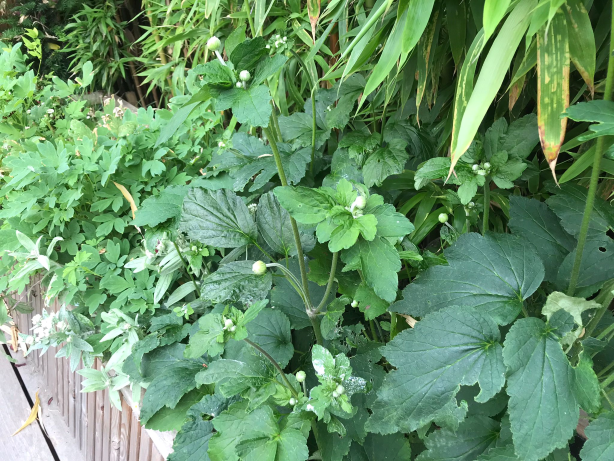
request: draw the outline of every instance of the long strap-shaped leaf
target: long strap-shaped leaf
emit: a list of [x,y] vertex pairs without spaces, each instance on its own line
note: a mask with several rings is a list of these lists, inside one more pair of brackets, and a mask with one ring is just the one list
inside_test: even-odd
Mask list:
[[566,117],[560,118],[569,105],[569,82],[570,62],[567,23],[563,11],[557,12],[549,26],[542,27],[537,35],[537,43],[538,57],[537,61],[538,83],[538,106],[537,110],[539,135],[543,151],[556,182],[555,169],[559,152],[565,136],[567,121]]
[[[521,0],[507,18],[495,40],[484,62],[479,76],[470,98],[463,113],[455,113],[454,123],[460,125],[456,139],[452,149],[450,175],[456,163],[470,145],[489,107],[495,98],[502,84],[511,62],[521,40],[528,27],[531,17],[531,12],[536,4],[536,0]],[[467,60],[465,65],[471,66],[476,64]],[[462,116],[461,122],[457,121],[457,116]],[[466,94],[468,89],[462,89]]]
[[586,83],[593,96],[594,94],[594,76],[596,65],[596,50],[595,39],[590,19],[582,0],[567,0],[565,8],[569,37],[569,44],[570,58]]

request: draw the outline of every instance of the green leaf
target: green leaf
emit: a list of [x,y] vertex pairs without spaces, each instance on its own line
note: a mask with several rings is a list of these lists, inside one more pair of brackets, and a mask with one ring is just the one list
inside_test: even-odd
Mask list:
[[182,213],[179,225],[179,229],[187,234],[189,238],[199,241],[204,244],[224,248],[234,248],[249,244],[257,239],[257,229],[253,218],[242,199],[238,197],[231,191],[227,190],[209,191],[199,188],[193,188],[188,193],[184,200]]
[[213,435],[213,426],[211,422],[200,419],[194,419],[185,423],[175,437],[173,444],[173,451],[168,457],[168,461],[209,461],[208,451],[209,441]]
[[594,76],[596,65],[596,49],[594,33],[588,13],[582,1],[580,0],[567,0],[563,8],[565,12],[568,28],[570,58],[576,68],[581,75],[588,87],[592,96],[594,93]]
[[486,0],[484,4],[483,19],[484,30],[485,36],[485,40],[488,40],[495,30],[500,21],[502,20],[510,4],[510,0]]
[[360,311],[364,313],[366,320],[371,320],[385,313],[390,303],[387,302],[378,297],[370,287],[363,283],[358,288],[354,296],[354,300],[358,301]]
[[493,448],[479,456],[476,461],[522,461],[515,454],[513,445],[508,445],[504,447]]
[[225,50],[228,56],[231,56],[234,50],[240,43],[244,42],[246,37],[245,33],[246,31],[247,25],[244,24],[237,27],[233,29],[233,30],[227,38],[224,44]]
[[579,138],[581,142],[601,136],[610,135],[614,135],[614,101],[595,100],[593,101],[578,103],[567,108],[566,116],[575,121],[596,122],[588,127],[591,132],[584,135]]
[[[310,147],[312,142],[313,116],[303,112],[298,112],[287,116],[283,116],[279,117],[279,124],[283,139],[288,142],[292,142],[293,147]],[[318,150],[329,138],[331,131],[326,127],[322,127],[316,124],[316,134],[315,145]]]
[[510,397],[508,408],[515,450],[520,458],[527,461],[541,459],[557,448],[563,448],[573,434],[579,418],[579,408],[574,392],[574,371],[563,351],[557,337],[553,336],[550,329],[542,320],[535,318],[524,318],[517,321],[508,332],[504,344],[503,355],[507,370],[507,392]]
[[472,307],[450,307],[429,315],[415,325],[414,329],[404,330],[383,348],[384,357],[397,369],[388,374],[378,393],[378,399],[372,406],[373,414],[367,423],[367,429],[377,433],[411,432],[432,420],[434,413],[450,404],[462,385],[480,384],[481,392],[475,399],[479,402],[486,402],[501,389],[505,381],[505,376],[499,330],[495,322],[487,315]]
[[189,409],[203,398],[203,391],[195,389],[185,394],[174,408],[164,407],[153,415],[147,422],[147,428],[159,431],[176,431],[180,430],[186,420],[186,415]]
[[593,368],[593,362],[589,354],[583,351],[580,355],[580,359],[578,364],[575,368],[575,372],[574,393],[581,408],[590,413],[597,413],[601,408],[601,388],[597,377]]
[[248,39],[237,45],[232,51],[230,55],[230,60],[234,66],[235,70],[239,72],[243,70],[247,70],[251,72],[264,57],[268,55],[268,51],[266,48],[266,42],[263,37],[257,37],[253,39]]
[[258,389],[275,379],[269,363],[263,358],[254,360],[248,363],[236,360],[226,359],[220,359],[210,363],[207,369],[203,369],[196,376],[196,380],[198,384],[214,384],[219,387],[221,394],[226,397],[231,397],[244,391],[251,388]]
[[234,99],[232,106],[233,110],[233,114],[240,123],[244,124],[248,124],[255,127],[267,127],[272,113],[271,98],[268,87],[263,84],[258,86],[251,86],[246,90],[239,89]]
[[181,214],[182,204],[185,196],[189,190],[188,186],[168,186],[161,191],[160,195],[147,198],[141,204],[134,219],[131,224],[135,226],[143,226],[154,227],[170,219],[176,218]]
[[[273,192],[269,192],[260,196],[256,217],[259,233],[274,252],[284,255],[290,255],[295,256],[297,252],[289,214],[280,204]],[[315,247],[315,238],[312,232],[298,230],[304,252],[309,252]]]
[[482,312],[489,313],[498,324],[507,324],[513,321],[521,310],[523,301],[536,291],[544,277],[544,268],[534,249],[517,237],[506,234],[488,234],[484,236],[473,233],[461,235],[455,244],[444,252],[449,265],[431,267],[403,290],[403,299],[389,307],[391,311],[420,317],[449,305],[474,306]]
[[103,278],[100,283],[100,288],[105,288],[109,293],[113,294],[117,294],[133,286],[132,284],[121,276],[113,275],[108,275]]
[[85,62],[82,68],[82,74],[81,87],[85,87],[89,86],[93,79],[94,75],[93,69],[93,65],[91,61],[86,61],[88,62]]
[[534,114],[528,114],[514,121],[508,128],[506,133],[499,138],[498,151],[504,151],[508,153],[510,157],[517,157],[521,159],[526,159],[531,153],[537,144],[539,144],[539,135],[537,125],[537,116]]
[[225,89],[231,88],[234,84],[235,80],[232,70],[228,66],[224,65],[216,59],[217,60],[210,61],[198,66],[194,70],[194,72],[202,77],[201,84],[204,85],[209,85],[214,88]]
[[173,115],[170,121],[167,122],[162,129],[154,147],[155,148],[172,138],[179,128],[187,119],[192,112],[201,102],[193,102],[177,110]]
[[564,230],[557,216],[544,203],[537,200],[512,195],[510,199],[510,220],[508,225],[514,234],[520,236],[534,245],[537,253],[543,262],[545,270],[545,281],[556,281],[559,268],[565,258],[576,246],[575,239]]
[[366,437],[362,446],[355,442],[351,446],[347,461],[411,461],[411,450],[409,442],[402,434],[398,434],[384,435],[369,433]]
[[253,261],[237,261],[220,266],[217,271],[209,275],[204,281],[201,288],[201,292],[204,298],[214,303],[226,301],[240,302],[246,305],[252,304],[265,298],[271,288],[272,278],[270,271],[262,275],[256,275],[252,270]]
[[575,332],[572,332],[569,337],[563,339],[563,344],[571,344],[581,334],[583,325],[582,313],[590,309],[600,309],[600,304],[594,301],[588,301],[582,298],[571,297],[556,291],[549,295],[541,312],[549,321],[554,313],[560,310],[563,310],[571,315],[575,323],[578,327]]
[[405,142],[400,140],[393,140],[388,146],[377,149],[374,153],[370,155],[363,167],[363,174],[366,186],[371,187],[374,185],[380,185],[388,176],[401,173],[409,156],[405,150]]
[[563,11],[558,11],[549,23],[544,26],[537,34],[537,38],[538,110],[538,128],[543,151],[552,171],[553,176],[556,180],[555,169],[560,148],[564,141],[567,123],[567,118],[562,116],[569,104],[569,83],[570,61],[567,23]]
[[294,347],[292,341],[290,321],[284,313],[278,310],[270,309],[264,309],[258,315],[247,327],[250,339],[261,347],[275,359],[283,369],[287,365],[294,354]]
[[588,438],[583,447],[580,453],[582,461],[605,461],[614,457],[614,412],[609,412],[601,415],[589,424],[585,431]]
[[283,67],[287,60],[286,56],[280,53],[275,55],[272,57],[268,57],[258,63],[256,67],[254,75],[252,79],[249,83],[250,85],[255,86],[265,82],[266,80],[277,72]]
[[401,269],[401,264],[399,255],[396,249],[386,240],[380,237],[375,237],[373,241],[367,241],[363,239],[359,239],[356,244],[349,250],[344,251],[341,256],[342,261],[354,268],[361,268],[365,280],[368,286],[372,288],[378,297],[388,302],[392,302],[396,299],[398,283],[398,276],[397,272]]
[[189,343],[185,350],[185,356],[188,358],[198,358],[205,354],[211,357],[214,357],[222,353],[224,349],[224,322],[221,315],[212,313],[203,315],[198,321],[198,330],[191,333]]
[[274,192],[281,206],[288,211],[290,215],[297,221],[304,224],[317,224],[324,220],[333,205],[330,198],[325,194],[317,190],[300,186],[295,187],[291,186],[284,186],[282,187],[277,187]]
[[407,19],[404,30],[402,40],[403,47],[402,49],[403,53],[408,53],[415,47],[427,26],[434,4],[434,0],[416,0],[409,2],[407,13]]
[[443,429],[432,432],[425,440],[427,450],[418,457],[416,461],[446,461],[450,460],[461,461],[475,461],[481,454],[485,453],[497,443],[500,430],[500,423],[488,417],[487,416],[470,416],[461,423],[456,431]]
[[374,215],[377,220],[377,235],[386,238],[397,239],[406,236],[415,230],[413,225],[403,214],[396,212],[395,206],[388,204],[384,204],[373,207],[367,206],[365,209],[365,213],[370,213]]
[[[460,79],[455,104],[455,111],[451,159],[453,169],[459,159],[469,147],[490,106],[494,100],[508,71],[511,62],[521,40],[528,28],[534,6],[534,0],[521,0],[515,7],[506,20],[493,43],[481,68],[479,76],[474,88],[460,89],[462,93],[471,92],[471,96],[462,96],[459,101],[459,90],[466,80],[471,81],[478,59],[466,59],[463,69],[467,66],[468,72],[464,79]],[[476,46],[473,52],[478,54],[486,41],[478,35],[474,42]],[[454,132],[458,133],[455,144]]]

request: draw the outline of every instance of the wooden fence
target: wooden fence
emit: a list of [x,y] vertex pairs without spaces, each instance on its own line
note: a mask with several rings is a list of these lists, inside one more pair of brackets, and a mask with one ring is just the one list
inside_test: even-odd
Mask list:
[[[55,349],[51,348],[44,356],[39,356],[39,351],[33,351],[26,359],[26,364],[36,369],[41,375],[47,390],[41,397],[42,412],[52,409],[60,412],[67,427],[79,448],[81,457],[75,456],[74,460],[81,459],[87,461],[164,461],[172,445],[172,434],[146,430],[138,422],[138,411],[132,408],[128,392],[122,393],[122,412],[111,405],[107,390],[81,394],[83,376],[70,371],[69,362],[66,358],[55,359]],[[34,311],[29,314],[16,314],[14,320],[21,332],[28,332],[32,326],[31,320],[34,315],[43,313],[44,304],[39,279],[17,299],[33,307]],[[45,308],[49,312],[58,312],[60,307],[57,303]],[[96,367],[100,367],[98,360]]]

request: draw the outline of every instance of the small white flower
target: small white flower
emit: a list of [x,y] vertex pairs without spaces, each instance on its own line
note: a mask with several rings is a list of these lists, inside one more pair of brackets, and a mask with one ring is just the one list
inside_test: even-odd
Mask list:
[[296,404],[296,400],[295,398],[291,398],[289,401],[289,404],[294,406]]
[[270,49],[270,45],[267,44],[266,47],[266,49]]
[[90,119],[91,118],[88,114],[88,116],[86,116],[86,119]]
[[284,41],[282,42],[286,42],[287,41],[287,37],[285,35],[282,40]]
[[489,169],[491,168],[491,164],[489,162],[485,162],[487,163],[484,163],[484,167],[485,169]]
[[191,251],[196,252],[198,250],[197,246],[193,245],[191,248]]
[[254,215],[256,213],[258,206],[257,204],[253,203],[248,205],[248,209],[250,213],[250,214]]
[[479,169],[479,165],[477,164],[473,164],[472,166],[472,170],[475,171],[477,171]]
[[334,397],[332,398],[337,398],[339,397],[339,393],[337,391],[333,391],[332,396]]
[[48,109],[47,112],[48,114],[52,114],[54,113],[54,109]]
[[281,37],[278,33],[275,37],[278,41]]
[[126,331],[130,329],[132,326],[128,323],[127,322],[122,325],[122,329]]
[[341,384],[337,386],[336,391],[340,395],[345,393],[345,389],[343,385],[342,386]]
[[239,80],[238,83],[237,81],[235,85],[236,87],[237,88],[242,88],[243,86],[241,82]]
[[28,110],[26,111],[28,115],[29,114],[31,113],[31,110]]
[[68,336],[68,338],[66,340],[67,344],[68,343],[72,342],[72,336]]
[[351,307],[355,308],[358,307],[359,302],[357,300],[353,300],[351,303]]
[[226,319],[224,323],[224,329],[227,329],[233,326],[234,324],[234,322],[230,319]]
[[314,409],[313,405],[309,404],[306,406],[306,410],[309,411],[314,411]]
[[26,130],[30,129],[30,126],[26,126],[25,129]]
[[28,345],[32,345],[34,342],[34,337],[32,336],[28,336],[25,341],[26,344]]
[[40,314],[36,314],[36,315],[32,317],[32,322],[34,325],[38,325],[39,324],[41,320],[41,316]]
[[65,330],[67,326],[66,322],[62,321],[58,321],[60,322],[57,322],[56,327],[59,331],[61,331]]
[[219,149],[220,148],[224,148],[226,146],[224,142],[220,141],[218,144]]
[[304,382],[306,378],[306,374],[305,372],[301,370],[296,373],[296,378],[299,383],[300,383]]

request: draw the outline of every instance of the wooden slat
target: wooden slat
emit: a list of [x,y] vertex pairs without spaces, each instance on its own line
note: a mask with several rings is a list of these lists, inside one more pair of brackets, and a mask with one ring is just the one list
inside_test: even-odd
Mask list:
[[86,444],[85,461],[95,461],[95,448],[96,414],[96,398],[97,392],[91,392],[86,394],[87,398],[87,412],[86,435]]
[[109,457],[110,461],[119,461],[120,457],[121,433],[121,413],[115,406],[111,404],[110,406],[111,410],[111,424],[110,453]]
[[64,388],[63,393],[64,417],[67,425],[70,427],[70,420],[71,422],[70,413],[70,377],[70,366],[68,357],[62,359],[63,366],[63,370]]
[[16,459],[32,461],[53,461],[54,459],[45,441],[39,425],[35,422],[16,435],[12,435],[25,421],[30,413],[31,409],[8,359],[2,354],[0,358],[0,376],[2,376],[2,392],[0,392],[0,406],[2,413],[0,420],[0,452],[3,459]]
[[80,421],[80,447],[84,458],[86,457],[87,451],[87,430],[89,422],[88,414],[87,397],[88,393],[82,393],[81,391],[83,387],[82,383],[84,379],[80,374],[78,377],[78,391],[81,401],[81,408],[80,412],[81,416]]
[[120,423],[120,440],[119,461],[128,461],[130,445],[132,411],[129,405],[122,399],[121,425]]
[[111,422],[111,413],[109,396],[107,389],[104,392],[104,403],[103,426],[103,430],[102,441],[103,445],[102,458],[103,461],[109,461],[110,457]]
[[135,414],[131,410],[130,419],[130,442],[129,457],[129,461],[139,461],[139,453],[141,436],[142,428]]
[[152,446],[152,442],[150,438],[145,435],[145,433],[142,433],[140,446],[139,461],[151,461]]
[[[102,461],[103,445],[103,437],[104,415],[104,391],[97,391],[96,394],[95,419],[95,454],[94,461]],[[102,364],[96,359],[96,369],[100,369]]]
[[164,457],[160,454],[155,446],[152,446],[152,452],[151,461],[165,461]]
[[65,361],[60,358],[56,360],[56,371],[57,393],[57,402],[60,413],[64,417],[64,375],[63,366]]

